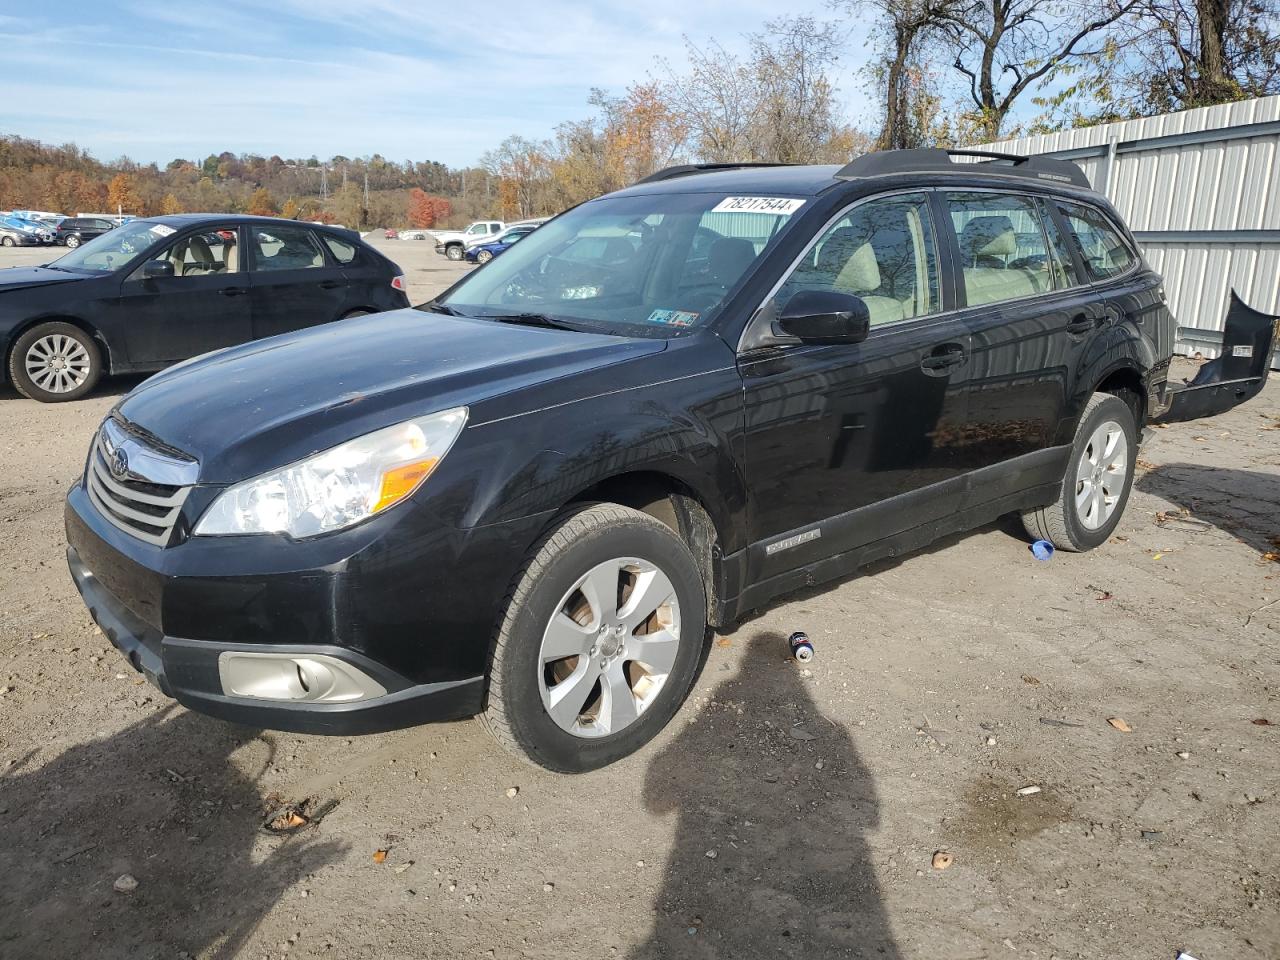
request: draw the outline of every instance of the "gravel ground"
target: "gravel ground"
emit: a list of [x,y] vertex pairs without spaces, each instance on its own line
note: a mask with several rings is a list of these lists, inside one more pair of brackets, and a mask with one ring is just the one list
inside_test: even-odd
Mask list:
[[[111,381],[84,403],[44,407],[0,391],[0,957],[685,958],[1169,958],[1182,948],[1202,960],[1273,960],[1280,955],[1280,762],[1280,564],[1280,384],[1223,418],[1159,430],[1142,450],[1137,487],[1114,541],[1093,552],[1037,563],[1009,523],[996,524],[771,607],[717,639],[691,701],[654,745],[609,769],[573,779],[539,772],[500,752],[470,720],[351,740],[259,732],[191,714],[168,702],[129,670],[88,618],[64,569],[61,506],[99,419],[136,380]],[[384,242],[422,300],[460,273],[423,244]],[[304,800],[312,824],[283,837],[262,828],[269,812]],[[814,638],[818,658],[804,670],[788,660],[784,637],[799,628]],[[46,260],[47,252],[2,250],[0,265]],[[938,850],[954,858],[943,871],[930,865]],[[137,889],[112,888],[127,873]]]

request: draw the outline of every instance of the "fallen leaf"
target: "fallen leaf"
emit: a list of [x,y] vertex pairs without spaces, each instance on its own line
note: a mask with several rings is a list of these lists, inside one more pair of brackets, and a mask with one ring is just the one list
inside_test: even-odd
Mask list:
[[1104,601],[1112,599],[1114,595],[1109,591],[1103,591],[1096,599],[1100,601]]
[[732,640],[728,637],[721,637],[717,639],[717,644],[718,646],[727,648],[732,646]]
[[938,851],[933,855],[932,862],[933,868],[937,870],[944,870],[951,866],[954,861],[953,857],[950,853],[943,851]]
[[383,849],[378,849],[373,853],[372,858],[374,862],[380,864],[386,861],[387,855],[387,850]]
[[1270,726],[1271,722],[1266,718],[1257,718],[1251,721],[1252,725],[1265,726]]
[[1031,675],[1023,674],[1021,678],[1023,682],[1029,685],[1038,685],[1042,682],[1037,678]]
[[1112,717],[1107,719],[1107,723],[1119,732],[1126,733],[1132,732],[1131,728],[1123,718],[1117,717]]
[[1280,562],[1280,552],[1275,552],[1269,551],[1261,555],[1264,561],[1276,562]]
[[1207,442],[1207,438],[1200,436],[1196,436],[1192,439],[1197,442]]
[[1153,555],[1152,559],[1154,560],[1158,560],[1162,559],[1163,555],[1163,553],[1157,553]]

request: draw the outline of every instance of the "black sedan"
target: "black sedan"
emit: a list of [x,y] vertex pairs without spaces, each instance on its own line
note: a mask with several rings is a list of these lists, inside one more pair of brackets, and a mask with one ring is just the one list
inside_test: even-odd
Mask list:
[[335,320],[408,306],[401,268],[363,242],[354,231],[272,218],[197,214],[134,220],[76,248],[45,267],[0,269],[0,373],[23,395],[46,403],[77,399],[88,393],[102,374],[149,372],[210,351]]

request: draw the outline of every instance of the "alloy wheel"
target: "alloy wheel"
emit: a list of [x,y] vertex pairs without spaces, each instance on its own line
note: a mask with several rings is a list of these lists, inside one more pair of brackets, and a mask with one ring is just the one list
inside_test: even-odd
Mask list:
[[540,693],[545,710],[558,727],[578,737],[592,738],[615,734],[633,723],[655,702],[675,664],[680,641],[680,613],[674,585],[668,576],[650,562],[637,558],[617,558],[598,564],[581,577],[561,599],[544,630],[538,661]]
[[1078,519],[1085,528],[1096,531],[1110,519],[1123,495],[1128,472],[1128,442],[1123,428],[1117,422],[1108,420],[1100,424],[1090,437],[1082,453],[1077,467],[1074,502]]
[[85,383],[90,373],[92,360],[85,346],[73,337],[61,334],[51,334],[35,340],[27,350],[24,362],[26,373],[38,388],[54,394],[69,393]]

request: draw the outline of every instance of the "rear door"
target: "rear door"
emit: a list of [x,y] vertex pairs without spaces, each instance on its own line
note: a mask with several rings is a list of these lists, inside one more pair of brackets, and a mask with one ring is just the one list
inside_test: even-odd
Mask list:
[[966,189],[938,194],[958,265],[956,280],[960,314],[972,337],[972,360],[967,387],[968,424],[961,454],[971,469],[987,468],[967,491],[962,506],[971,508],[1029,488],[1060,481],[1070,438],[1062,433],[1087,341],[1106,319],[1102,299],[1079,278],[1077,262],[1060,251],[1062,241],[1055,228],[1052,241],[1038,198],[1011,192]]
[[130,363],[142,366],[159,366],[198,355],[208,351],[249,341],[252,335],[247,279],[238,252],[240,238],[237,225],[211,225],[176,235],[172,242],[153,253],[147,260],[167,262],[173,266],[174,276],[148,279],[144,276],[145,260],[121,282],[120,295],[113,308],[118,315],[118,328],[123,329]]
[[348,282],[340,266],[314,232],[302,226],[270,223],[247,224],[253,334],[255,338],[267,337],[325,323],[339,318],[347,310]]

